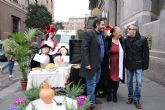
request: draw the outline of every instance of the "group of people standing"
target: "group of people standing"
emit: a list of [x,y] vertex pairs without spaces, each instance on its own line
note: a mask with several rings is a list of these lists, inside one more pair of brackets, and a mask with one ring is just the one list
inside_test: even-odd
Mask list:
[[[116,26],[111,29],[111,35],[104,36],[106,35],[102,34],[104,33],[105,24],[104,20],[100,19],[96,19],[93,24],[94,29],[89,31],[85,32],[82,42],[81,50],[82,54],[82,59],[81,63],[80,76],[84,77],[86,80],[87,95],[91,97],[90,98],[91,105],[90,109],[93,110],[97,109],[98,107],[96,104],[96,87],[99,82],[101,76],[104,83],[105,81],[106,83],[106,87],[105,85],[104,91],[107,95],[107,101],[110,102],[112,101],[116,103],[118,101],[117,97],[117,93],[119,86],[120,81],[125,83],[125,67],[127,71],[127,72],[128,98],[127,104],[131,104],[134,102],[135,105],[137,109],[141,109],[142,108],[140,102],[141,94],[142,80],[143,70],[144,70],[148,69],[149,63],[149,50],[147,40],[146,38],[140,35],[138,28],[138,26],[134,24],[129,25],[127,29],[127,34],[126,38],[122,38],[122,33],[120,27]],[[135,74],[136,82],[136,86],[134,91],[133,89],[133,77]]]

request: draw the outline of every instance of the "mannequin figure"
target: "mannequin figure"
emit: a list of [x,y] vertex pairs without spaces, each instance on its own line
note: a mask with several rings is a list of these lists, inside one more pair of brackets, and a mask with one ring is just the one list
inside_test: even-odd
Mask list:
[[54,62],[55,62],[59,65],[63,66],[69,63],[69,56],[67,56],[68,54],[68,49],[64,46],[63,46],[58,50],[59,56],[57,56],[54,58]]
[[38,67],[44,68],[47,64],[52,63],[54,63],[52,56],[48,54],[50,50],[51,47],[49,45],[45,44],[44,45],[40,47],[41,51],[41,53],[37,54],[32,58],[31,63],[31,69]]

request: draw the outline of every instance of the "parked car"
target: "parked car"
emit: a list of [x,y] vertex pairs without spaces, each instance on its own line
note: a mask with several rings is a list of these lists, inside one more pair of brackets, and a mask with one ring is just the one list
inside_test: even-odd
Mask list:
[[3,51],[3,47],[2,49],[3,45],[1,40],[0,43],[0,62],[6,62],[7,61],[7,57],[5,55]]

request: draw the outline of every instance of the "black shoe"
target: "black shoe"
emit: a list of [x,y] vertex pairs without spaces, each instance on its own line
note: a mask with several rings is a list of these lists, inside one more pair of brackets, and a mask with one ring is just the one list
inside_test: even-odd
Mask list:
[[107,102],[111,102],[112,100],[112,96],[113,95],[109,94],[107,96]]
[[140,102],[141,101],[134,101],[134,105],[135,105],[137,109],[142,109]]
[[132,104],[133,100],[132,98],[128,98],[128,101],[125,103],[129,104]]
[[101,98],[106,97],[106,92],[101,92],[103,93],[98,92],[96,95],[96,97]]
[[113,101],[115,104],[118,100],[117,99],[117,95],[115,95],[117,94],[113,95]]

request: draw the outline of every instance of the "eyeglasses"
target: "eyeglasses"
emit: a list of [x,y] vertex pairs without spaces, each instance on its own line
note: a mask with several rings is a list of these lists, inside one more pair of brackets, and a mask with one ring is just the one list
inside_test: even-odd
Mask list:
[[129,28],[127,29],[130,30],[135,30],[137,29]]

